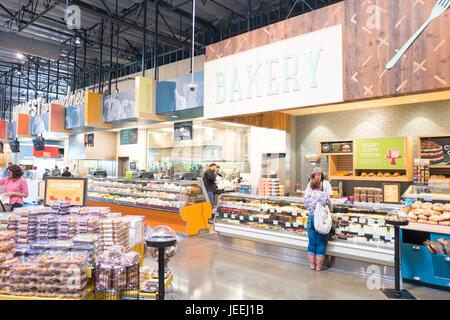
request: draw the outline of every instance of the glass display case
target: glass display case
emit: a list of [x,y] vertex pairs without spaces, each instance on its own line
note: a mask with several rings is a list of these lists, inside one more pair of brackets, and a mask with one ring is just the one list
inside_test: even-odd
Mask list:
[[137,179],[131,180],[116,178],[90,178],[88,182],[88,198],[91,200],[123,205],[157,210],[178,212],[182,208],[189,205],[205,202],[205,198],[199,181],[189,181],[143,180]]
[[[225,235],[234,236],[251,240],[260,240],[264,242],[270,239],[270,244],[285,245],[291,247],[306,248],[307,242],[307,228],[306,228],[308,212],[304,206],[302,198],[294,197],[265,197],[253,195],[233,194],[225,194],[220,197],[216,214],[215,230]],[[379,254],[379,260],[393,262],[394,228],[386,224],[385,217],[390,212],[401,210],[401,205],[353,203],[344,203],[334,200],[331,208],[334,221],[329,246],[329,255],[334,253],[355,258],[366,256],[369,261],[371,253]]]

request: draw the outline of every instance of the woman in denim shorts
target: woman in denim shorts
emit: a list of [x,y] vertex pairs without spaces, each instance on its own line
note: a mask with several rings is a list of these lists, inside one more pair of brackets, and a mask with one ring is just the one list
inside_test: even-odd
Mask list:
[[314,178],[311,182],[311,190],[305,195],[304,204],[310,213],[308,217],[307,230],[309,242],[307,251],[311,270],[321,271],[326,269],[325,263],[325,258],[329,235],[321,234],[316,231],[314,227],[314,213],[317,203],[319,203],[323,206],[330,205],[330,203],[327,194],[321,190],[321,181]]

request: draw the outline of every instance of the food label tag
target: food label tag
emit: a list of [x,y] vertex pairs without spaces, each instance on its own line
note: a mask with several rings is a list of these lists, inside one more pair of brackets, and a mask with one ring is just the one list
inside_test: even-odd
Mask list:
[[291,225],[288,221],[287,223],[286,221],[285,226],[287,228],[291,227]]
[[292,212],[292,216],[295,216],[293,217],[297,216],[297,212],[293,211],[295,212]]
[[368,223],[370,224],[374,224],[375,222],[375,220],[373,219],[368,219]]
[[358,232],[358,236],[365,236],[365,233],[363,232]]
[[375,234],[374,233],[373,238],[378,240],[379,238],[380,240],[380,235],[379,234]]
[[385,221],[383,220],[378,220],[378,224],[381,226],[384,226],[385,225]]
[[244,216],[240,216],[239,219],[239,220],[243,221],[244,220]]
[[273,223],[273,225],[278,225],[278,221],[276,220],[274,220]]
[[349,218],[345,216],[341,218],[343,219],[341,220],[348,221],[349,219]]
[[433,198],[429,196],[423,196],[423,201],[426,202],[432,202],[433,200]]
[[390,236],[385,236],[385,240],[387,241],[391,241],[392,239],[392,237]]
[[366,221],[367,221],[365,217],[361,217],[360,219],[359,217],[359,222],[362,223],[366,223]]
[[358,222],[358,218],[353,218],[352,217],[351,222]]
[[226,213],[224,213],[223,216],[224,218],[228,218],[228,214]]
[[299,224],[298,226],[298,223],[293,223],[293,227],[298,228]]
[[264,219],[260,218],[259,221],[259,223],[262,223],[260,224],[264,223]]
[[249,218],[249,221],[254,221],[254,219],[251,215]]
[[236,216],[233,214],[231,215],[231,219],[235,219]]

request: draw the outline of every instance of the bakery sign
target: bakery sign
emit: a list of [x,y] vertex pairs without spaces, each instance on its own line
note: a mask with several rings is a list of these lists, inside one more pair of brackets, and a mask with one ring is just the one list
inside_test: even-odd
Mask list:
[[355,156],[356,160],[355,169],[384,170],[406,170],[405,152],[406,138],[402,137],[398,138],[386,138],[364,139],[357,139],[355,142]]
[[330,103],[343,102],[343,61],[342,38],[342,26],[338,25],[333,27],[294,37],[205,63],[205,102],[204,111],[205,117],[210,118],[256,113]]
[[430,165],[435,166],[450,166],[450,136],[445,136],[443,137],[433,137],[421,138],[421,149],[420,158],[423,159],[430,160]]

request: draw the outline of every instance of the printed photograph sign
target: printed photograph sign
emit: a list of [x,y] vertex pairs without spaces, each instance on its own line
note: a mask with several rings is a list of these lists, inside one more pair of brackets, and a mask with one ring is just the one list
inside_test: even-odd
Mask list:
[[188,122],[184,122],[176,123],[174,125],[174,140],[177,141],[193,140],[193,122],[191,121],[186,121]]
[[138,142],[138,129],[127,129],[125,130],[121,130],[120,133],[120,144],[122,145],[126,145],[137,144]]
[[136,118],[135,97],[135,92],[133,91],[120,92],[120,93],[107,96],[104,97],[103,106],[103,122],[110,122],[131,119]]
[[406,139],[402,137],[400,138],[387,138],[365,139],[360,139],[356,140],[356,146],[355,150],[356,160],[356,169],[387,170],[406,170],[405,151],[405,145]]
[[83,127],[85,126],[85,107],[84,103],[82,104],[72,106],[68,106],[66,109],[66,113],[65,120],[66,120],[65,127],[67,129],[71,129]]
[[450,137],[448,136],[446,137],[439,137],[425,138],[421,138],[421,159],[430,160],[430,165],[437,166],[450,166]]
[[49,132],[49,113],[45,113],[45,114],[38,115],[31,118],[30,124],[31,130],[31,135],[40,135]]

